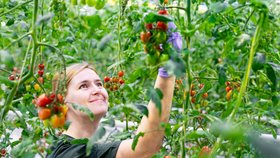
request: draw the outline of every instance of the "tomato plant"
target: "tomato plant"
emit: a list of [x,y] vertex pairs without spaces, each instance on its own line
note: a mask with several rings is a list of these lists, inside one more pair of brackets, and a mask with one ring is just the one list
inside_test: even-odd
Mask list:
[[[0,4],[0,112],[0,142],[1,156],[14,157],[39,156],[43,157],[49,152],[48,145],[53,144],[68,125],[66,120],[67,108],[64,102],[66,81],[58,80],[55,91],[52,84],[57,74],[64,75],[66,66],[78,62],[86,61],[94,65],[110,96],[110,107],[104,125],[113,126],[116,120],[123,122],[126,129],[116,134],[109,134],[108,140],[122,140],[135,137],[133,132],[139,124],[141,116],[148,114],[145,104],[157,94],[153,89],[158,67],[164,67],[177,77],[169,123],[162,125],[166,135],[162,148],[154,157],[205,157],[209,156],[240,157],[261,157],[266,151],[257,141],[259,137],[265,134],[275,138],[279,135],[280,113],[279,109],[280,99],[279,75],[280,5],[278,1],[246,1],[240,0],[222,1],[160,0],[156,1],[100,0],[46,0],[42,1],[34,0],[2,0]],[[23,129],[19,133],[20,139],[11,139],[11,134],[19,129]],[[178,43],[178,37],[183,43]],[[47,138],[44,133],[50,133]]]

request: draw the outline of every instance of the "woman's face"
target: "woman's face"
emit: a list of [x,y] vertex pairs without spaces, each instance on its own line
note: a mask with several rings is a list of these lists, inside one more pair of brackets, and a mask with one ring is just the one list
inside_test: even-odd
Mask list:
[[96,73],[96,72],[90,69],[86,68],[75,75],[70,82],[68,86],[68,89],[66,98],[66,102],[88,107],[92,113],[96,116],[102,116],[107,113],[108,107],[108,94],[106,90],[103,86],[102,82],[100,78]]

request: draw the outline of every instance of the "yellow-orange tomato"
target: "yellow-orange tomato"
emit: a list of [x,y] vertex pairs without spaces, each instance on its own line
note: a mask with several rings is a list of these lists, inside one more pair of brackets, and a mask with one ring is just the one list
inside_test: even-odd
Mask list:
[[195,96],[196,92],[197,91],[193,90],[192,89],[191,94],[192,97]]
[[65,117],[62,115],[58,115],[56,114],[52,116],[51,119],[51,124],[53,128],[59,128],[63,127],[63,126],[65,123]]
[[231,99],[232,90],[231,90],[229,91],[228,91],[226,95],[226,99],[229,100]]
[[59,106],[59,111],[64,115],[62,116],[66,116],[68,109],[69,108],[65,105],[61,105],[63,106]]
[[40,120],[44,120],[50,117],[51,113],[51,110],[48,108],[44,108],[40,110],[38,114],[38,116]]
[[208,93],[206,92],[201,96],[205,99],[208,97]]
[[41,89],[39,85],[39,84],[36,83],[34,86],[34,88],[36,91],[40,91]]

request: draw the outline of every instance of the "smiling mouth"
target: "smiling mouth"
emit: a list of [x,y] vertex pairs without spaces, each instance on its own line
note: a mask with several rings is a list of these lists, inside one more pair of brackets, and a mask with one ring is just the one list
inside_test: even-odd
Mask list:
[[105,104],[105,100],[99,99],[97,100],[90,101],[91,103],[100,102],[104,102]]

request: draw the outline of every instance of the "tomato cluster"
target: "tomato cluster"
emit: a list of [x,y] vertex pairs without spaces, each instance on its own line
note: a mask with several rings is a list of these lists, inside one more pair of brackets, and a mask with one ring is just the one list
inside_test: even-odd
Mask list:
[[104,79],[104,83],[105,81],[104,86],[105,88],[110,90],[111,91],[117,91],[120,87],[122,85],[126,82],[125,81],[123,78],[124,74],[124,70],[123,72],[122,70],[118,72],[118,76],[114,76],[110,78],[111,77],[105,76]]
[[[195,89],[195,85],[193,84],[191,84],[190,94],[191,98],[191,101],[193,104],[196,103],[196,99],[197,95],[198,95],[196,90]],[[202,101],[201,103],[206,106],[208,103],[208,102],[204,100],[208,98],[208,92],[204,92],[201,96],[202,97]],[[199,87],[199,90],[202,90],[204,88],[204,84],[202,83],[200,83],[198,87]]]
[[64,103],[64,100],[62,95],[60,94],[55,94],[53,93],[49,95],[45,94],[42,94],[37,98],[34,100],[35,105],[38,109],[38,115],[39,119],[43,121],[44,125],[47,126],[51,125],[54,128],[60,128],[64,126],[66,118],[66,115],[68,108]]
[[226,84],[226,90],[225,88],[226,92],[226,99],[229,100],[231,99],[233,91],[235,88],[239,93],[240,88],[240,84],[236,82],[230,82],[228,81],[224,84]]
[[[140,38],[142,42],[144,45],[144,52],[147,53],[146,63],[150,65],[155,65],[166,61],[169,59],[169,55],[167,51],[164,50],[168,49],[169,44],[167,43],[168,37],[167,32],[168,28],[168,24],[162,21],[158,21],[154,23],[145,23],[145,31],[141,32],[140,34]],[[166,9],[162,9],[158,11],[158,15],[168,16],[168,12]]]

